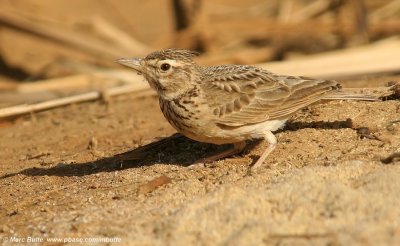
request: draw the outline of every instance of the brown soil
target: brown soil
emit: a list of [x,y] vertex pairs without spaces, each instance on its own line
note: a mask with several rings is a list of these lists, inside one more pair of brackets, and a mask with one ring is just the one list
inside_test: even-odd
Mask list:
[[376,102],[333,102],[313,106],[297,113],[285,129],[276,134],[279,144],[263,166],[253,173],[249,173],[249,167],[266,147],[266,143],[253,144],[242,154],[213,163],[203,168],[189,169],[185,167],[196,159],[225,148],[194,142],[183,137],[157,138],[170,136],[175,132],[163,117],[158,107],[157,99],[152,97],[137,98],[127,95],[115,98],[109,105],[99,102],[78,104],[32,115],[12,122],[2,122],[0,130],[0,196],[0,236],[79,237],[121,237],[123,244],[142,245],[168,244],[173,245],[200,245],[217,244],[236,245],[270,243],[337,243],[346,245],[363,242],[388,245],[400,240],[399,220],[400,216],[400,163],[394,158],[383,163],[382,159],[400,151],[400,100]]

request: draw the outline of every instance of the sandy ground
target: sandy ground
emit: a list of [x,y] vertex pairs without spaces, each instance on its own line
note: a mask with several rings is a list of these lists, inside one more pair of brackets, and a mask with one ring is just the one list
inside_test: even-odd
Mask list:
[[279,144],[266,163],[255,172],[249,173],[249,167],[266,147],[266,143],[253,144],[242,154],[209,164],[204,168],[189,169],[185,167],[195,160],[226,148],[193,142],[183,137],[171,137],[175,132],[163,117],[155,97],[135,98],[129,94],[115,98],[107,105],[101,102],[83,103],[36,114],[12,122],[2,121],[0,127],[0,238],[36,236],[40,238],[59,237],[119,237],[122,245],[258,245],[262,244],[331,245],[393,245],[400,242],[400,161],[395,158],[384,163],[382,159],[400,151],[400,100],[390,100],[379,102],[352,102],[338,101],[313,106],[298,112],[284,129],[276,134]]
[[[0,245],[26,245],[29,237],[35,237],[37,243],[55,237],[62,239],[115,238],[122,240],[117,245],[394,245],[400,244],[400,158],[387,158],[395,153],[400,153],[400,99],[377,102],[334,102],[313,106],[298,112],[283,130],[276,133],[279,143],[264,165],[251,174],[249,168],[266,147],[266,143],[251,143],[244,153],[209,164],[205,168],[188,169],[187,166],[197,159],[222,150],[227,147],[202,144],[174,135],[175,131],[161,115],[156,97],[137,98],[132,95],[125,95],[113,99],[109,104],[94,102],[72,105],[7,121],[0,121]],[[153,1],[74,1],[47,1],[41,0],[21,1],[4,0],[0,4],[1,8],[13,6],[38,20],[52,20],[57,25],[76,28],[82,31],[91,30],[92,18],[100,16],[140,41],[156,47],[166,43],[173,33],[173,22],[167,2]],[[94,58],[68,47],[2,27],[0,38],[1,55],[8,65],[21,73],[19,81],[31,74],[35,78],[62,57],[72,61],[93,62]],[[385,78],[375,78],[368,82],[363,78],[350,84],[361,86],[389,81]],[[258,1],[230,1],[245,4]],[[400,80],[399,76],[390,80]]]

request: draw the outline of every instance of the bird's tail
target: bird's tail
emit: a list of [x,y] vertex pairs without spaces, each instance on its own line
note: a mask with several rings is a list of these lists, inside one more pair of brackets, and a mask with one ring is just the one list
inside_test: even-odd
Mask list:
[[322,100],[349,100],[368,101],[378,101],[382,100],[379,97],[379,96],[367,94],[358,94],[351,91],[341,90],[343,91],[338,91],[334,93],[330,93],[323,96]]
[[396,98],[400,98],[400,82],[398,81],[388,82],[387,85],[388,86],[380,87],[363,88],[363,93],[355,93],[361,89],[357,88],[341,88],[340,90],[334,91],[331,93],[327,93],[323,95],[322,100],[348,100],[371,101],[378,101],[385,100],[392,97]]

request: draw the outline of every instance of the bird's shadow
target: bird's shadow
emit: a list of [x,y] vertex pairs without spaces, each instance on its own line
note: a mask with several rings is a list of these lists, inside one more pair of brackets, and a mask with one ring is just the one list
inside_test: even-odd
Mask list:
[[[65,164],[61,163],[53,167],[48,168],[40,167],[27,168],[19,172],[6,174],[0,177],[2,179],[20,174],[31,176],[83,176],[103,172],[110,172],[144,166],[149,166],[158,163],[172,164],[176,165],[187,166],[199,159],[222,151],[230,147],[229,145],[216,145],[197,142],[187,138],[179,134],[175,134],[169,137],[164,138],[123,153],[89,162],[70,164]],[[330,129],[352,128],[352,123],[350,119],[345,121],[340,121],[328,122],[320,121],[307,123],[303,122],[290,121],[286,124],[285,128],[279,131],[295,131],[299,129],[309,128]],[[248,150],[256,146],[261,141],[251,141],[246,150]]]

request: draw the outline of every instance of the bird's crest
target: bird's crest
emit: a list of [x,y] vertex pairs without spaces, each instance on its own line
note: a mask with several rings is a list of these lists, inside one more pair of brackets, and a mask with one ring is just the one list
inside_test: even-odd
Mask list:
[[157,59],[164,60],[169,59],[176,60],[189,61],[189,62],[193,60],[193,57],[195,57],[199,55],[199,53],[195,51],[187,50],[183,49],[171,48],[169,49],[168,49],[157,51],[154,52],[145,57],[146,60],[151,59]]

